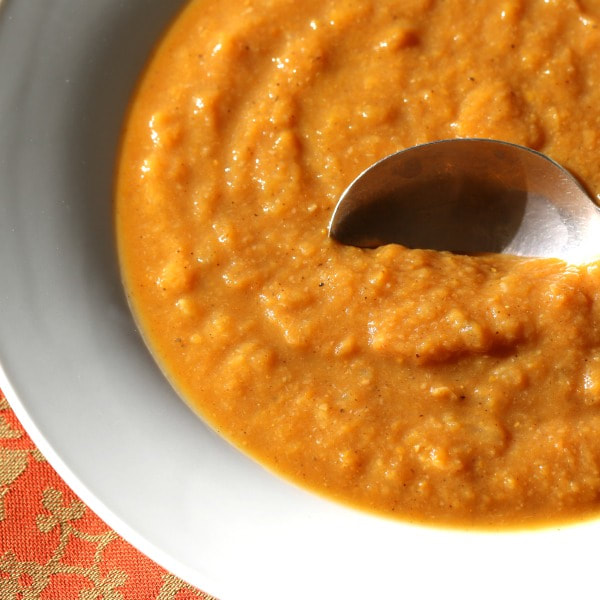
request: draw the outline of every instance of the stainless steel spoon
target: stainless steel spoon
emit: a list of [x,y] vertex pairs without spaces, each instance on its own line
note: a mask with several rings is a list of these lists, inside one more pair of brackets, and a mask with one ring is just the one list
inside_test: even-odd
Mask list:
[[600,210],[575,178],[561,166],[543,154],[515,144],[485,139],[452,139],[416,146],[384,158],[359,175],[340,197],[330,222],[329,235],[344,244],[371,248],[390,243],[398,243],[411,248],[424,248],[470,254],[495,252],[532,257],[556,257],[572,263],[585,263],[600,255]]

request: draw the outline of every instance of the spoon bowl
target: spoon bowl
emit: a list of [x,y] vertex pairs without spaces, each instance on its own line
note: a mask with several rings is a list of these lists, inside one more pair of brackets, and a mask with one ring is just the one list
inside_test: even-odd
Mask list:
[[528,148],[510,143],[486,139],[450,139],[416,146],[391,155],[375,163],[356,178],[340,197],[329,226],[329,236],[341,243],[368,248],[396,242],[411,248],[422,248],[469,254],[502,253],[530,257],[558,258],[571,263],[583,263],[593,260],[600,252],[600,210],[573,175],[549,157]]

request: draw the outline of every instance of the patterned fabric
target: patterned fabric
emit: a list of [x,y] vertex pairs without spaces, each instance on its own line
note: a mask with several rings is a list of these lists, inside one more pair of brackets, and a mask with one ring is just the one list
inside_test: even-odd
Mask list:
[[0,600],[198,600],[214,600],[212,597],[190,586],[164,570],[124,541],[81,502],[46,461],[23,429],[0,390]]

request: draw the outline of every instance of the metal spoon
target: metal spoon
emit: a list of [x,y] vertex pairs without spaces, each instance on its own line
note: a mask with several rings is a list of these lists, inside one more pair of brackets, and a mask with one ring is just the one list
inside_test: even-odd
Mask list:
[[585,263],[600,253],[600,210],[573,176],[561,166],[543,154],[515,144],[485,139],[452,139],[416,146],[384,158],[359,175],[340,197],[330,222],[329,236],[345,244],[371,248],[390,243],[398,243],[411,248],[424,248],[470,254],[495,252],[532,257],[556,257],[572,263]]

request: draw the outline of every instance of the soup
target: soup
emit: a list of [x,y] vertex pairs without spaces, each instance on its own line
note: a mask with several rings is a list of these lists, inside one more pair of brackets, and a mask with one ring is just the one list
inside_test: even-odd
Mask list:
[[327,224],[339,195],[358,173],[378,159],[412,145],[452,137],[489,137],[522,144],[546,153],[576,174],[596,198],[600,197],[600,9],[596,3],[531,0],[395,0],[386,1],[192,0],[166,34],[144,73],[125,125],[117,181],[116,223],[123,276],[130,302],[145,338],[171,382],[190,405],[228,439],[269,468],[303,486],[351,505],[413,522],[450,526],[523,527],[595,516],[600,506],[600,263],[572,266],[559,261],[490,254],[470,256],[390,245],[369,251],[335,243],[327,237]]

